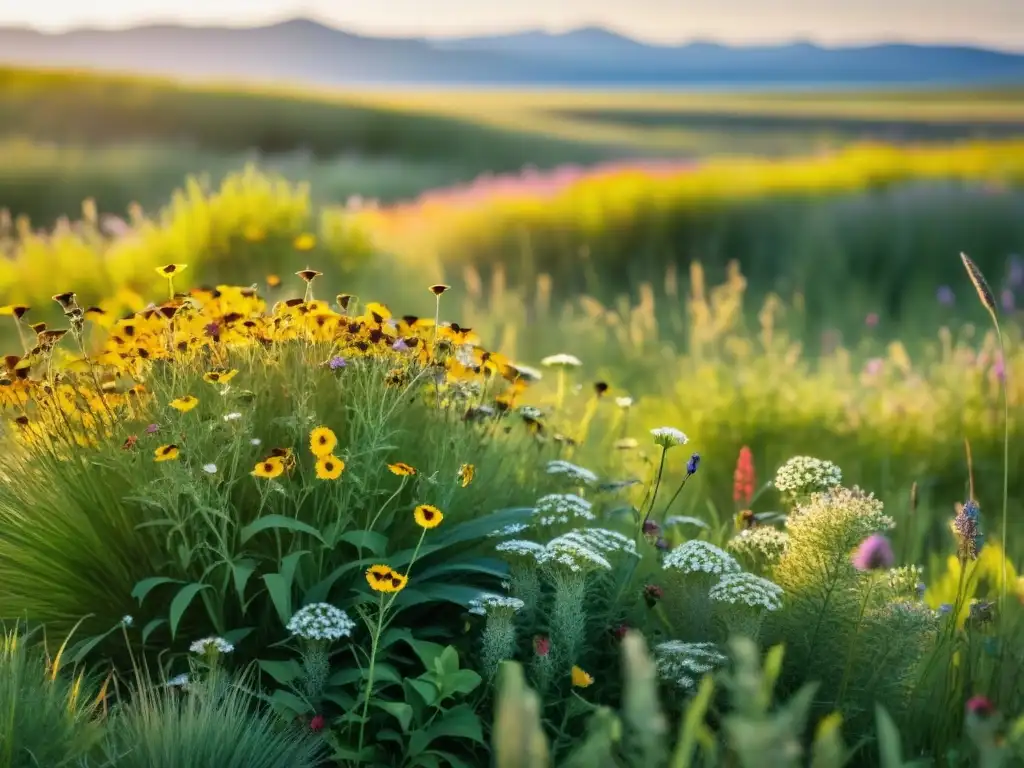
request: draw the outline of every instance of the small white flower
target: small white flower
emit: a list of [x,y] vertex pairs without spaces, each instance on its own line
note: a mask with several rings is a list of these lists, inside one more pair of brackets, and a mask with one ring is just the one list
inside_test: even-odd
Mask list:
[[594,485],[598,480],[598,476],[593,472],[585,468],[564,460],[553,460],[548,462],[546,470],[549,475],[561,475],[578,484],[587,485]]
[[217,465],[213,463],[207,463],[202,466],[203,471],[211,475],[216,474],[218,470]]
[[544,551],[543,545],[531,541],[520,539],[515,539],[501,542],[495,547],[496,551],[527,558],[535,560],[539,554]]
[[600,553],[608,554],[618,552],[624,552],[636,555],[636,544],[634,540],[616,531],[602,528],[584,528],[571,531],[558,537],[550,543],[549,547],[556,542],[570,542],[576,545],[592,549]]
[[787,550],[789,545],[789,534],[769,525],[759,525],[752,528],[745,529],[730,539],[726,545],[729,550],[754,559],[763,559],[770,564],[778,561]]
[[542,359],[541,364],[546,367],[578,367],[582,366],[582,362],[576,357],[570,354],[562,353],[552,355]]
[[498,530],[489,534],[490,537],[501,537],[518,534],[530,527],[527,523],[510,523]]
[[134,623],[134,618],[130,615],[126,615],[122,617],[121,623],[123,627],[130,628]]
[[253,446],[258,446],[262,444],[262,440],[259,438],[252,438],[249,443]]
[[650,432],[655,439],[655,443],[666,449],[671,447],[687,444],[689,439],[686,434],[679,430],[673,427],[660,427],[651,430]]
[[180,674],[167,681],[166,687],[187,688],[189,682],[189,678],[188,674]]
[[543,417],[543,413],[538,407],[527,405],[522,405],[518,410],[521,416],[527,419],[537,420]]
[[618,407],[624,409],[628,409],[632,406],[634,402],[632,398],[628,396],[619,396],[615,398],[615,402]]
[[740,565],[732,556],[716,546],[708,542],[696,539],[687,541],[676,547],[664,557],[663,568],[680,570],[684,573],[705,573],[715,575],[741,572]]
[[572,572],[579,572],[597,569],[611,570],[611,563],[588,542],[584,542],[575,537],[569,536],[560,536],[552,540],[543,548],[543,552],[537,555],[537,562],[542,565],[559,566],[565,567]]
[[695,680],[725,663],[727,659],[713,643],[690,643],[674,640],[656,645],[653,650],[659,675],[664,679],[672,682],[684,690],[691,690],[697,685]]
[[223,416],[223,421],[228,422],[233,421],[241,418],[242,414],[238,412],[231,412]]
[[543,377],[542,372],[529,366],[521,364],[515,364],[511,366],[515,370],[519,377],[528,382],[533,382],[540,381]]
[[514,597],[492,594],[484,594],[469,601],[469,610],[471,614],[484,616],[489,615],[495,615],[510,616],[522,609],[525,605],[524,601]]
[[305,606],[293,615],[286,627],[291,634],[306,640],[323,641],[335,641],[345,637],[349,637],[356,624],[345,611],[326,603],[316,603]]
[[543,497],[536,502],[534,513],[541,525],[549,525],[568,522],[572,519],[594,520],[596,516],[591,512],[592,506],[590,502],[575,494],[550,494]]
[[189,648],[190,652],[202,655],[212,652],[225,654],[233,652],[234,648],[232,644],[220,637],[213,636],[194,641]]
[[842,484],[842,470],[833,462],[806,456],[797,456],[788,460],[777,472],[774,483],[776,489],[783,495],[792,498],[830,489]]
[[770,581],[750,573],[743,572],[726,574],[709,590],[708,597],[713,601],[740,605],[774,611],[780,608],[782,604],[783,591],[781,587]]

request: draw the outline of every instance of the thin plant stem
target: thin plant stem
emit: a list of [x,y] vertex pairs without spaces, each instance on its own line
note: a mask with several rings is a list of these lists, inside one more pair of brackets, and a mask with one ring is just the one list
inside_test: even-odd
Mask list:
[[1004,415],[1003,460],[1003,488],[1002,495],[1001,544],[1003,550],[1002,565],[1000,617],[1005,616],[1007,589],[1007,537],[1008,503],[1009,453],[1009,420],[1007,370],[1007,363],[1003,338],[998,321],[993,312],[993,318],[999,346],[1002,369],[1001,385]]
[[[668,449],[663,446],[658,469],[651,498],[650,505],[643,519],[643,523],[647,522],[654,508],[658,492],[662,478]],[[642,533],[642,524],[641,531]]]
[[367,678],[367,684],[360,722],[357,753],[357,760],[362,761],[362,752],[364,743],[365,727],[368,714],[368,709],[374,681],[375,665],[376,657],[386,609],[384,602],[384,596],[381,592],[378,608],[378,618],[377,625],[371,636],[371,648]]
[[870,574],[869,580],[860,609],[856,626],[847,655],[843,673],[835,706],[836,711],[841,711],[841,705],[845,695],[853,660],[853,656],[856,649],[865,612],[874,584],[874,574]]

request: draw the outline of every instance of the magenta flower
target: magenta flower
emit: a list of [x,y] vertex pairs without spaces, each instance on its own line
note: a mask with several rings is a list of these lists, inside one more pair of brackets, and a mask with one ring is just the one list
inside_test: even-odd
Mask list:
[[990,716],[994,713],[995,708],[992,702],[986,697],[982,695],[977,695],[966,701],[966,711],[983,718]]
[[864,540],[857,548],[852,557],[853,566],[861,571],[867,571],[887,569],[893,566],[895,558],[890,542],[886,537],[880,534],[873,534]]
[[148,434],[153,434],[159,430],[159,425],[154,423],[148,425],[144,431]]

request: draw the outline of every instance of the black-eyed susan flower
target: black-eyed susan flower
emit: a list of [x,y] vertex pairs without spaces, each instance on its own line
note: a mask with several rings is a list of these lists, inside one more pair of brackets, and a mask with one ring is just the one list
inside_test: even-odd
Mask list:
[[431,293],[438,297],[444,293],[452,287],[445,284],[435,284],[428,287]]
[[157,274],[166,278],[170,278],[186,269],[188,265],[184,264],[168,264],[156,268]]
[[237,374],[238,372],[235,368],[230,370],[216,370],[207,372],[203,377],[204,381],[211,384],[226,384],[232,380]]
[[325,426],[319,426],[311,431],[310,438],[310,449],[313,455],[319,457],[324,457],[332,454],[338,442],[336,435],[331,429]]
[[395,462],[397,463],[387,465],[389,470],[394,474],[398,476],[411,476],[416,474],[416,469],[409,465],[401,462]]
[[337,294],[336,299],[337,303],[342,312],[347,311],[351,303],[355,297],[349,294]]
[[374,591],[383,592],[388,592],[392,591],[392,576],[394,572],[388,565],[372,565],[366,572],[366,578],[369,585]]
[[77,306],[76,295],[74,292],[65,292],[53,296],[52,299],[59,304],[64,312],[68,312],[69,311]]
[[332,455],[318,457],[315,467],[316,477],[321,480],[335,480],[340,477],[345,467],[345,462]]
[[286,471],[290,471],[295,466],[296,462],[293,452],[290,448],[279,447],[272,449],[270,454],[271,458],[278,458],[282,460]]
[[444,516],[440,509],[432,505],[426,504],[420,504],[414,510],[414,519],[419,526],[425,529],[431,529],[436,527],[441,524]]
[[316,245],[316,237],[310,233],[302,233],[295,238],[293,242],[293,246],[296,250],[305,252],[313,249]]
[[458,470],[457,477],[461,484],[461,487],[465,488],[473,481],[475,474],[475,466],[472,464],[462,464]]
[[30,307],[26,305],[17,304],[15,305],[7,305],[0,307],[0,316],[12,316],[20,320],[30,309]]
[[578,666],[573,666],[571,673],[571,680],[574,687],[586,688],[593,684],[594,678]]
[[169,405],[173,408],[183,413],[187,413],[196,407],[199,402],[198,398],[191,395],[187,395],[171,401]]
[[250,475],[258,478],[271,479],[277,478],[285,472],[285,460],[281,457],[275,456],[271,456],[256,464]]
[[406,585],[408,581],[407,576],[398,573],[393,570],[390,576],[390,592],[400,592]]
[[175,460],[179,457],[180,452],[178,446],[174,444],[170,444],[160,446],[154,450],[154,460],[157,462],[161,462]]
[[313,280],[322,275],[322,272],[307,268],[294,273],[307,283],[311,283]]

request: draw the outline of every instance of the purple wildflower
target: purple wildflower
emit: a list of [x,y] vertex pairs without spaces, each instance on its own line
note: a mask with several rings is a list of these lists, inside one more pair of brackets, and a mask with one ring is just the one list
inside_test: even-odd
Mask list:
[[1004,289],[1001,293],[1001,304],[1004,311],[1011,312],[1015,309],[1015,296],[1012,290],[1008,289]]
[[642,528],[644,534],[650,536],[659,536],[661,532],[661,527],[654,521],[649,519],[644,521]]
[[1006,373],[1004,360],[1001,355],[997,356],[992,368],[994,376],[1000,381],[1004,381]]
[[950,613],[953,609],[953,605],[949,603],[941,603],[938,609],[938,612],[943,615]]
[[955,295],[952,289],[948,286],[945,285],[938,288],[936,296],[939,303],[945,306],[952,306],[955,302]]
[[406,351],[410,348],[409,347],[404,338],[398,338],[392,345],[392,349],[399,352]]
[[892,567],[895,559],[891,545],[887,538],[879,534],[873,534],[864,540],[853,554],[852,559],[854,567],[861,571],[866,571],[886,569]]
[[207,336],[209,336],[215,339],[219,338],[220,330],[220,325],[216,322],[211,322],[204,327],[204,330]]
[[328,361],[328,365],[331,370],[337,370],[345,368],[347,364],[345,359],[339,356],[334,356]]
[[687,472],[687,476],[691,476],[697,472],[700,462],[700,457],[699,453],[693,453],[688,461],[686,466]]
[[154,423],[148,425],[145,430],[146,434],[151,434],[156,433],[159,429],[159,425]]
[[979,524],[980,510],[976,501],[970,500],[961,506],[953,522],[953,528],[958,541],[958,553],[962,562],[977,559],[981,536]]

